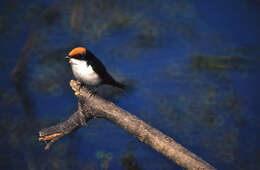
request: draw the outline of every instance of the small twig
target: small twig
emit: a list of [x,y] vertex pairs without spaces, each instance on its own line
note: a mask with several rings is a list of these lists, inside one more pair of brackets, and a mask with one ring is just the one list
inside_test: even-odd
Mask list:
[[39,132],[39,141],[43,141],[47,143],[46,147],[45,148],[46,150],[50,148],[50,146],[63,137],[69,134],[75,130],[81,127],[86,125],[86,121],[92,118],[88,117],[87,117],[83,114],[77,111],[78,112],[73,113],[67,120],[56,125],[43,129]]
[[40,136],[39,141],[48,141],[53,139],[59,136],[62,136],[64,134],[62,133],[56,133],[49,135],[44,136],[40,131],[39,136]]
[[51,141],[47,142],[47,143],[44,149],[47,150],[51,147],[51,145],[55,143],[57,141],[65,135],[60,135],[62,136],[58,136],[52,139]]

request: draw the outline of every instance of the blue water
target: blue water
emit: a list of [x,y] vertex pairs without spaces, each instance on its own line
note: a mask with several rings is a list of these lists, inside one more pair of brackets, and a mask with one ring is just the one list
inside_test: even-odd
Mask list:
[[[131,88],[124,92],[108,87],[100,87],[100,94],[174,139],[218,169],[258,169],[260,149],[258,145],[259,117],[259,87],[260,25],[258,21],[260,4],[256,1],[247,1],[239,0],[206,2],[177,0],[171,1],[121,1],[117,0],[101,1],[69,1],[33,1],[27,0],[22,2],[18,1],[4,1],[0,7],[0,30],[1,72],[0,103],[1,109],[0,124],[1,144],[0,169],[150,169],[182,169],[115,125],[105,120],[91,120],[87,128],[82,128],[55,144],[50,151],[44,151],[44,145],[37,141],[39,130],[64,120],[77,109],[77,100],[69,86],[69,82],[73,77],[69,66],[63,58],[75,46],[85,46],[95,54],[106,66],[108,70],[117,80],[122,81]],[[25,63],[24,76],[18,83],[23,89],[21,94],[11,79],[11,72],[22,59]],[[205,60],[198,60],[198,56],[204,56]],[[234,58],[239,60],[228,60]]]

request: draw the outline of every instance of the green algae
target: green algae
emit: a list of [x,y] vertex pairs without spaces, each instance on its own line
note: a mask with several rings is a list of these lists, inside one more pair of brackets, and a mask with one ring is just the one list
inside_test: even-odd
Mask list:
[[96,154],[96,158],[100,160],[101,160],[101,168],[102,170],[106,170],[109,169],[109,165],[112,159],[113,159],[113,155],[111,153],[102,151],[98,151]]
[[136,158],[133,153],[128,153],[130,154],[125,154],[121,159],[121,164],[124,168],[126,170],[141,170],[140,165],[138,163]]
[[198,70],[211,71],[233,70],[248,70],[250,67],[247,66],[248,62],[244,57],[236,56],[238,57],[224,56],[220,56],[202,55],[193,55],[191,58],[191,68]]

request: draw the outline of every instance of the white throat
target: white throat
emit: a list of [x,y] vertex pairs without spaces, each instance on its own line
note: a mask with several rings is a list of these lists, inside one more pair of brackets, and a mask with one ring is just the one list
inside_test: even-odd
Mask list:
[[82,60],[71,58],[69,62],[71,65],[74,76],[80,81],[81,81],[88,85],[96,86],[100,84],[101,80],[97,73],[94,71],[91,65],[87,65],[87,62],[84,60]]

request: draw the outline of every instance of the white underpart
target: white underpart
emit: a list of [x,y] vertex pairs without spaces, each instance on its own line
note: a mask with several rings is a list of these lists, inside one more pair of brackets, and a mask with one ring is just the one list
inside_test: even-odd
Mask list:
[[83,81],[85,84],[93,86],[97,86],[101,81],[101,80],[98,75],[98,74],[94,72],[93,68],[89,65],[88,66],[86,61],[71,58],[70,61],[71,67],[72,65],[72,70],[74,75],[79,81]]

